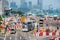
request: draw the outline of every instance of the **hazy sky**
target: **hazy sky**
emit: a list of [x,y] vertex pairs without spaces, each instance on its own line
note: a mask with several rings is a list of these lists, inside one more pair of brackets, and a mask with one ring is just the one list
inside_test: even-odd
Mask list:
[[[52,7],[56,8],[60,8],[60,0],[42,0],[43,2],[43,9],[48,9],[49,4],[52,4]],[[37,0],[26,0],[27,4],[29,1],[32,1],[33,5],[36,5],[37,4]],[[9,2],[9,3],[13,1],[17,3],[17,5],[20,5],[20,0],[8,0]]]

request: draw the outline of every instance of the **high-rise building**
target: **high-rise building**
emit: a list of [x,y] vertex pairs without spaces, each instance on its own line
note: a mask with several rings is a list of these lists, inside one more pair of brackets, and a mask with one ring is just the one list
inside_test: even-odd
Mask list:
[[21,4],[20,7],[22,8],[26,8],[27,6],[27,2],[24,1],[26,0],[21,0]]
[[29,8],[32,8],[32,3],[33,2],[29,1]]
[[27,12],[29,10],[27,4],[28,3],[24,0],[20,0],[21,5],[20,6],[20,11]]
[[37,2],[38,8],[42,9],[42,4],[43,0],[38,0]]
[[52,10],[53,9],[53,5],[51,3],[49,6],[49,10]]
[[18,8],[17,7],[16,2],[11,2],[10,4],[10,8],[14,10]]
[[50,15],[54,15],[55,13],[54,14],[54,9],[52,4],[49,4],[49,8],[48,11]]
[[27,7],[27,2],[24,2],[24,5],[26,9]]
[[24,6],[25,0],[20,0],[21,5],[20,6],[22,9]]
[[4,14],[6,9],[7,11],[9,8],[9,4],[7,0],[0,0],[0,15]]
[[2,11],[2,0],[0,0],[0,14],[1,16],[3,12]]

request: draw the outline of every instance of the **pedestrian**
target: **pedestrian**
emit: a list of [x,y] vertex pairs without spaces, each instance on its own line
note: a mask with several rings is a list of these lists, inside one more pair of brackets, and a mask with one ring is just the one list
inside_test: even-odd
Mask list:
[[37,33],[38,31],[38,24],[37,26]]
[[59,30],[59,27],[57,27],[57,30]]
[[50,32],[50,29],[48,28],[47,27],[46,32]]
[[7,32],[8,26],[7,24],[5,29],[6,29]]
[[46,24],[47,27],[48,25],[48,21],[47,19],[45,24]]

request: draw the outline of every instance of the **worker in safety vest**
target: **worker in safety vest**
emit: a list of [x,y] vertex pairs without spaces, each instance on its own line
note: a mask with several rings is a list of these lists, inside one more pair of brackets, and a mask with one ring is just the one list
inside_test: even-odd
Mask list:
[[25,20],[25,16],[22,16],[21,18],[21,22],[24,22]]

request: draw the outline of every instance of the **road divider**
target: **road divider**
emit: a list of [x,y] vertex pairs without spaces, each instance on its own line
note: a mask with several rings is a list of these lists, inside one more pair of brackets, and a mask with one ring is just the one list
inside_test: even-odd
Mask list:
[[41,37],[43,36],[47,37],[52,36],[52,37],[56,36],[60,36],[60,32],[49,32],[51,33],[47,32],[37,32],[36,35],[37,37],[37,35]]

